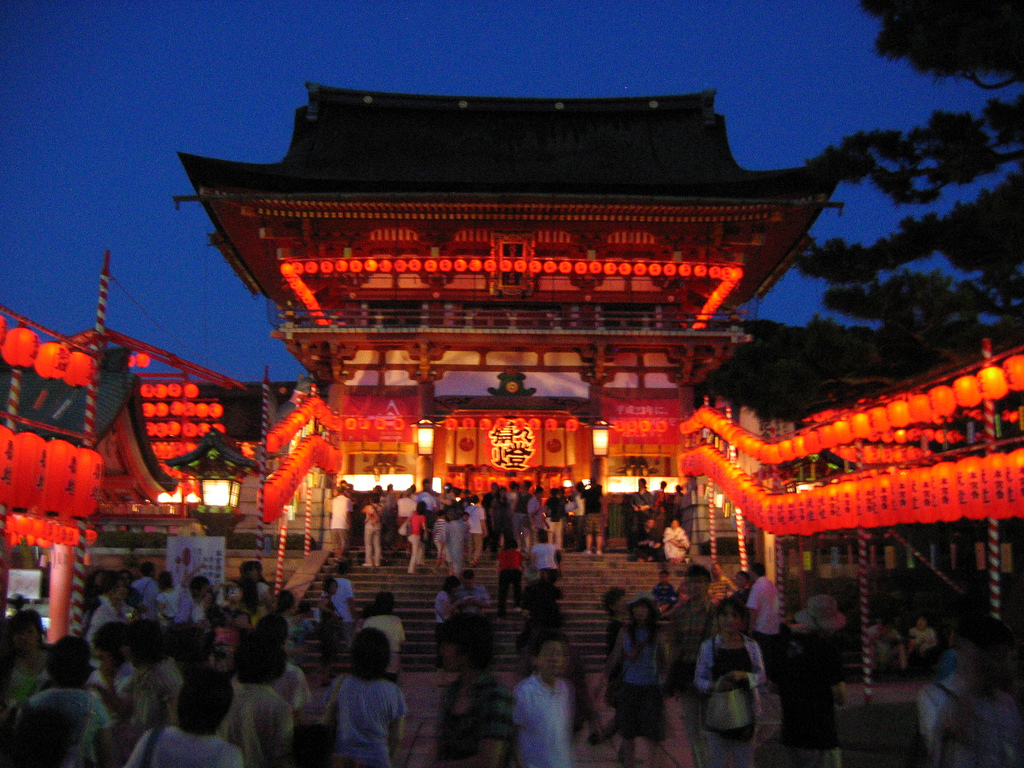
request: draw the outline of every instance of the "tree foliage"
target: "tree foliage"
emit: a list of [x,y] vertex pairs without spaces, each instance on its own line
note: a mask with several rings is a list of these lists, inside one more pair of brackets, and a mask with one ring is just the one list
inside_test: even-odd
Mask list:
[[[896,232],[869,245],[838,239],[813,244],[796,260],[800,272],[829,282],[824,301],[827,308],[872,326],[848,329],[816,319],[805,329],[784,329],[774,324],[747,324],[757,340],[742,349],[708,381],[715,391],[756,409],[763,415],[795,419],[835,401],[842,402],[923,372],[939,364],[975,355],[984,336],[1001,346],[1024,342],[1024,53],[1024,3],[993,0],[861,0],[862,8],[882,22],[875,48],[881,56],[906,62],[924,76],[963,79],[994,94],[978,114],[935,111],[926,124],[907,131],[880,129],[857,132],[809,162],[810,169],[831,183],[871,183],[898,205],[933,204],[944,192],[970,184],[984,185],[975,199],[959,203],[945,215],[930,213],[904,218]],[[949,265],[940,271],[921,271],[920,264],[939,255]]]

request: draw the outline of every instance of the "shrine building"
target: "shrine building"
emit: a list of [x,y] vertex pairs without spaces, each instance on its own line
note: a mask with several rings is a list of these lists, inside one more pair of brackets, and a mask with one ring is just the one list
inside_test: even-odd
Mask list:
[[801,168],[749,172],[731,155],[723,117],[714,112],[714,92],[649,98],[521,99],[409,95],[345,90],[308,84],[309,102],[296,111],[291,147],[281,163],[255,164],[181,154],[193,186],[215,227],[211,239],[250,291],[270,298],[280,314],[274,333],[309,371],[332,408],[344,417],[344,475],[359,488],[392,483],[398,490],[428,477],[479,493],[514,476],[549,487],[586,478],[601,482],[607,491],[635,490],[637,476],[674,485],[679,477],[680,422],[694,410],[694,389],[745,340],[736,307],[766,292],[784,274],[833,190]]

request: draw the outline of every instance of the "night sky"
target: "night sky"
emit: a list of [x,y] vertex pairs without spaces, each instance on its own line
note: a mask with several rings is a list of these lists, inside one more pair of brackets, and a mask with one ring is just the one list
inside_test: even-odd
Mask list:
[[[877,24],[852,1],[842,2],[499,2],[495,0],[289,3],[74,2],[48,3],[10,0],[0,4],[0,90],[0,209],[4,254],[0,260],[0,304],[67,335],[92,326],[103,250],[111,250],[113,275],[107,325],[241,380],[259,380],[267,364],[274,379],[295,378],[301,367],[270,334],[268,303],[249,294],[216,250],[206,244],[212,225],[199,203],[173,204],[172,196],[194,193],[175,153],[179,151],[245,162],[277,162],[288,150],[294,110],[307,102],[305,81],[352,89],[447,95],[567,98],[670,95],[715,89],[717,112],[725,116],[733,152],[740,165],[755,170],[797,166],[856,129],[908,128],[925,121],[934,108],[961,110],[980,107],[987,95],[966,84],[933,81],[873,54]],[[917,209],[900,209],[867,188],[843,185],[833,197],[847,208],[823,213],[812,235],[871,242]],[[790,273],[759,306],[746,306],[746,316],[802,325],[820,310],[822,285]]]

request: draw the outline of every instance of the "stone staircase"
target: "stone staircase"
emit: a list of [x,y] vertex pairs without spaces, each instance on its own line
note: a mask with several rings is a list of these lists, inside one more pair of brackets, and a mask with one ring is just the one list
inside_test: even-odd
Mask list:
[[[639,590],[650,590],[657,581],[660,563],[630,562],[624,552],[593,556],[575,552],[563,553],[562,574],[558,584],[564,596],[560,604],[565,620],[564,630],[588,671],[599,671],[604,665],[606,615],[601,605],[601,599],[606,590],[615,586],[623,588],[629,596]],[[395,614],[402,619],[407,639],[401,650],[402,668],[409,671],[429,671],[435,669],[435,642],[434,601],[445,575],[435,567],[432,560],[415,575],[407,574],[407,560],[393,557],[389,563],[378,568],[363,568],[356,552],[349,552],[354,564],[347,576],[352,583],[358,610],[370,603],[378,591],[386,590],[394,593],[396,600]],[[509,606],[509,613],[503,620],[496,617],[498,574],[494,557],[486,554],[475,570],[477,582],[486,586],[492,600],[492,609],[487,613],[495,623],[496,639],[495,667],[500,670],[512,670],[516,664],[515,638],[523,629],[523,618]],[[328,558],[304,599],[318,602],[323,579],[335,573],[336,559]],[[671,565],[673,572],[682,572],[685,566]],[[673,581],[678,584],[681,579],[674,576]]]

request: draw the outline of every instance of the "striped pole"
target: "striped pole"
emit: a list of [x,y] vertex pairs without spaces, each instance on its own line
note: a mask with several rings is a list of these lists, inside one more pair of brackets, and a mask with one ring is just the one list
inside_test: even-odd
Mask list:
[[[990,516],[987,520],[987,537],[990,615],[997,619],[1001,618],[1001,598],[1000,575],[1001,568],[999,523],[997,519]],[[986,439],[986,453],[992,453],[996,439],[995,420],[995,402],[987,398],[983,403],[984,424]],[[983,359],[987,360],[991,358],[992,352],[991,340],[986,338],[982,342],[982,353]]]
[[748,571],[748,556],[745,537],[745,525],[742,511],[739,507],[735,507],[734,510],[735,523],[737,532],[737,536],[740,564],[741,570]]
[[[105,346],[105,326],[110,276],[110,250],[104,252],[104,260],[100,278],[94,338],[91,345],[91,353],[96,364],[85,394],[84,443],[87,448],[95,448],[97,440],[97,402],[101,373],[102,352]],[[69,629],[71,634],[80,636],[83,628],[85,572],[86,549],[87,545],[86,532],[87,528],[85,519],[77,519],[79,536],[73,550]]]
[[[3,554],[1,567],[3,588],[0,592],[0,610],[6,613],[6,596],[10,564],[10,552],[5,537],[8,509],[7,505],[0,505],[0,544]],[[16,424],[11,416],[17,415],[19,408],[23,369],[19,367],[12,367],[6,410],[7,417],[4,421],[8,429],[15,430]]]
[[869,633],[870,614],[869,609],[868,580],[869,569],[868,562],[868,545],[870,534],[862,527],[857,529],[858,549],[858,570],[862,655],[862,667],[865,703],[870,703],[873,695],[874,646]]
[[283,511],[279,519],[279,534],[277,560],[275,576],[275,594],[279,594],[283,588],[284,576],[284,567],[288,526],[288,520],[287,513]]
[[263,522],[264,504],[264,488],[267,477],[267,462],[266,439],[270,429],[270,394],[269,367],[266,365],[261,390],[262,399],[261,410],[261,433],[256,452],[256,467],[258,483],[257,494],[257,510],[259,521]]
[[778,595],[779,615],[780,621],[784,620],[786,613],[785,595],[786,585],[786,574],[785,551],[783,546],[782,537],[777,535],[775,539],[776,579],[776,584]]
[[718,565],[717,530],[714,486],[709,481],[707,489],[710,547],[710,556],[714,565]]
[[927,557],[910,545],[909,542],[900,535],[895,530],[889,530],[886,535],[896,540],[905,547],[910,555],[927,567],[949,586],[960,594],[964,594],[965,590],[954,582],[951,578],[936,568]]
[[304,538],[304,557],[308,557],[311,551],[312,533],[312,474],[307,479],[305,486],[305,515]]
[[22,382],[23,369],[19,367],[12,367],[11,372],[10,386],[7,400],[5,424],[7,428],[13,431],[16,427],[16,422],[10,417],[17,415],[19,407]]

